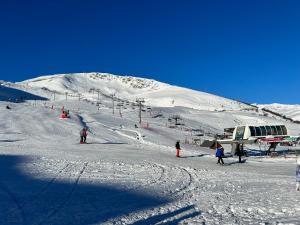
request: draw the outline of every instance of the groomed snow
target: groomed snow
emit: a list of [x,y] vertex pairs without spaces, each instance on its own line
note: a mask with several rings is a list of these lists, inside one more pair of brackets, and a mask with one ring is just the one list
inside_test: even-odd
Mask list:
[[284,104],[272,103],[274,104],[258,105],[261,108],[265,108],[281,114],[286,116],[294,120],[300,121],[300,105],[290,105]]
[[[70,97],[66,102],[63,95],[55,101],[28,101],[21,103],[0,102],[0,177],[0,224],[50,224],[54,225],[69,224],[288,224],[300,224],[300,193],[295,191],[295,157],[291,156],[285,158],[247,157],[245,163],[239,164],[235,157],[224,158],[225,166],[217,166],[215,157],[211,154],[211,150],[184,143],[184,140],[192,140],[191,128],[199,128],[208,133],[221,133],[225,127],[248,123],[274,123],[286,124],[292,134],[299,134],[299,125],[273,117],[266,117],[255,111],[243,109],[241,105],[233,111],[231,107],[226,108],[226,104],[232,100],[221,101],[227,110],[217,111],[219,102],[204,109],[182,107],[189,101],[172,108],[164,107],[152,108],[152,112],[143,112],[143,121],[149,123],[149,128],[135,128],[134,124],[138,124],[138,111],[130,106],[123,108],[121,117],[118,110],[112,116],[111,99],[101,96],[100,109],[89,101],[83,101]],[[182,118],[185,125],[174,128],[168,128],[168,117],[178,113]],[[83,145],[78,144],[81,126],[89,126],[88,144]],[[71,118],[64,120],[58,119],[62,105],[71,112]],[[175,158],[174,143],[179,139],[182,144],[181,158]],[[46,97],[50,97],[37,87],[31,87],[32,81],[25,90]],[[151,90],[155,86],[160,92],[160,86],[152,83]],[[189,97],[183,96],[179,102]],[[11,110],[5,108],[9,103]],[[154,118],[158,113],[163,115]],[[169,91],[162,95],[167,96]]]
[[137,98],[144,98],[148,105],[159,107],[169,107],[180,106],[202,110],[219,110],[228,109],[235,110],[247,106],[228,99],[203,92],[195,91],[189,89],[173,86],[153,80],[128,76],[120,76],[104,73],[77,73],[75,74],[64,74],[48,76],[44,76],[28,80],[18,83],[21,87],[41,89],[42,88],[46,88],[53,91],[54,90],[62,94],[68,93],[75,95],[79,93],[90,99],[97,99],[97,94],[94,90],[99,89],[100,93],[106,95],[110,95],[115,94],[116,97],[133,101]]

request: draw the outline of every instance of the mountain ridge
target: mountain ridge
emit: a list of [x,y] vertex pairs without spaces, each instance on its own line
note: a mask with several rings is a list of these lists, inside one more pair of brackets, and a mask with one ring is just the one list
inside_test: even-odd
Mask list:
[[148,105],[159,107],[167,107],[182,106],[184,107],[202,110],[238,110],[243,107],[249,107],[236,101],[208,93],[194,90],[165,83],[151,79],[131,76],[123,76],[104,73],[93,72],[91,73],[83,73],[61,74],[42,76],[16,83],[16,84],[37,89],[47,88],[52,91],[56,91],[62,93],[68,92],[74,94],[80,94],[90,100],[95,100],[95,95],[93,96],[91,92],[99,90],[106,95],[113,95],[133,101],[137,98],[144,98]]

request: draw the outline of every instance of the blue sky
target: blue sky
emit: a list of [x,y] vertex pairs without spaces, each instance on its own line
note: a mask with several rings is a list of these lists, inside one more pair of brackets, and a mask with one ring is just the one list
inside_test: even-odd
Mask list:
[[0,79],[14,81],[19,81],[47,74],[81,72],[107,72],[122,75],[131,75],[155,79],[163,82],[186,87],[248,102],[267,103],[277,102],[282,103],[299,104],[300,90],[300,1],[252,0],[235,1],[231,0],[147,0],[69,0],[36,1],[30,0],[2,0],[0,6]]

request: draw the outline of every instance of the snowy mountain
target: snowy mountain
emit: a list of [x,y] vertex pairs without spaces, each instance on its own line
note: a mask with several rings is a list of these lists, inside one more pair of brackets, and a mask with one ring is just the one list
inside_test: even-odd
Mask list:
[[249,106],[247,106],[232,100],[206,93],[185,88],[173,86],[153,80],[143,78],[139,78],[127,76],[120,76],[104,73],[80,73],[76,74],[62,74],[50,76],[44,76],[28,80],[18,83],[20,85],[27,88],[42,89],[50,91],[60,93],[62,99],[67,91],[71,96],[76,96],[80,93],[82,97],[91,100],[97,100],[97,90],[103,95],[109,96],[115,94],[116,97],[124,100],[134,101],[138,98],[144,98],[146,104],[155,107],[172,107],[179,106],[201,110],[238,110]]
[[[169,85],[152,80],[95,73],[84,74],[60,75],[41,77],[17,83],[1,82],[0,89],[0,221],[0,225],[23,224],[81,225],[86,224],[117,225],[128,224],[299,224],[300,210],[299,204],[300,196],[295,190],[295,155],[275,158],[266,157],[259,155],[269,146],[257,144],[258,151],[250,146],[245,146],[251,155],[238,164],[236,157],[225,157],[225,166],[218,165],[213,151],[196,144],[202,136],[213,137],[217,134],[223,134],[224,128],[245,124],[285,124],[292,135],[299,135],[299,125],[276,115],[241,103],[205,93]],[[148,107],[142,107],[141,118],[143,123],[139,124],[139,109],[135,102],[136,98],[145,98]],[[79,132],[84,126],[88,128],[87,144],[79,144]],[[179,139],[181,145],[180,158],[175,157],[175,143]],[[62,107],[66,110],[70,110],[70,119],[60,119]],[[295,150],[300,147],[279,146],[281,151],[291,148]]]
[[256,105],[260,108],[263,108],[271,110],[278,113],[286,116],[294,120],[299,121],[300,121],[300,105],[292,105],[282,104],[275,103],[271,104],[262,104]]
[[[72,110],[77,110],[83,107],[79,102],[83,100],[98,105],[103,109],[111,110],[113,108],[125,115],[134,113],[137,117],[138,113],[136,99],[141,98],[145,100],[143,111],[148,111],[152,109],[152,116],[161,115],[166,118],[161,120],[163,124],[172,123],[165,120],[172,118],[175,115],[179,116],[181,121],[185,124],[185,129],[200,129],[204,133],[212,135],[223,132],[224,128],[247,124],[264,124],[268,123],[279,124],[286,124],[289,129],[291,134],[299,134],[298,125],[294,124],[287,120],[274,114],[263,111],[259,107],[246,104],[207,93],[170,85],[165,83],[149,79],[127,76],[121,76],[104,73],[76,73],[72,74],[63,74],[44,76],[16,83],[7,82],[1,81],[0,98],[7,100],[8,96],[15,96],[9,99],[16,99],[37,100],[48,99],[52,105],[66,105]],[[150,115],[144,113],[143,118],[146,122],[154,122]],[[100,109],[96,107],[84,106],[91,111]],[[9,88],[9,94],[4,88]]]

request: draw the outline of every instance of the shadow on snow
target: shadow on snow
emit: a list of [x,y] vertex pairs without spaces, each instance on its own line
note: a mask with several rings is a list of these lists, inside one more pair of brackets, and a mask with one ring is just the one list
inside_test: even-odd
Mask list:
[[0,142],[11,143],[22,141],[24,140],[22,139],[16,139],[12,140],[4,139],[5,140],[0,140]]
[[[0,197],[1,201],[0,208],[0,224],[4,225],[17,224],[29,225],[50,224],[54,225],[71,224],[88,224],[101,223],[106,221],[112,219],[150,208],[158,207],[171,201],[171,200],[161,196],[153,196],[133,190],[123,190],[119,187],[100,184],[93,184],[83,183],[84,179],[80,180],[87,163],[82,165],[77,171],[68,170],[68,167],[61,169],[54,178],[48,179],[43,177],[39,179],[24,175],[21,168],[21,164],[34,163],[29,157],[15,156],[2,156],[0,158]],[[148,220],[148,222],[159,220],[166,218],[171,215],[162,215]],[[63,179],[59,179],[62,171],[68,171],[68,176]]]
[[184,156],[180,156],[180,158],[188,158],[201,157],[209,155],[207,154],[198,154],[198,155]]
[[1,85],[0,86],[0,101],[5,101],[18,103],[16,102],[23,102],[26,100],[47,100],[49,99],[39,96],[17,89],[14,88]]
[[[159,223],[164,224],[173,225],[177,225],[179,222],[189,218],[192,218],[201,215],[201,213],[200,212],[194,211],[194,206],[192,205],[191,205],[183,208],[181,208],[177,210],[163,214],[154,216],[143,220],[138,221],[132,224],[133,225],[150,225]],[[179,217],[175,219],[170,221],[165,221],[164,223],[164,220],[168,220],[169,218],[174,217],[174,216]],[[185,213],[184,215],[180,216],[177,215],[182,214]],[[192,210],[195,212],[193,212],[189,211]]]

